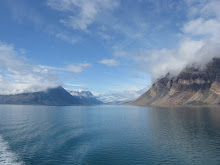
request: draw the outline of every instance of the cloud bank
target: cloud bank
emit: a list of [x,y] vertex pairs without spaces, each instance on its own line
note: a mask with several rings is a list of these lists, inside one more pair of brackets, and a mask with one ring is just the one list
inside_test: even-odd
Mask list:
[[101,94],[95,93],[94,94],[98,99],[105,103],[111,103],[124,102],[128,102],[133,100],[137,98],[145,92],[146,92],[149,87],[143,89],[135,86],[131,86],[131,87],[124,89],[119,90],[106,93]]
[[217,0],[210,1],[189,0],[185,1],[189,8],[188,11],[189,15],[188,17],[188,21],[182,24],[181,28],[181,32],[179,35],[180,41],[176,48],[169,49],[145,50],[143,49],[131,57],[139,64],[139,69],[143,69],[151,73],[154,80],[163,76],[167,73],[170,73],[174,75],[178,74],[181,70],[191,64],[195,64],[203,66],[207,63],[210,62],[213,57],[220,57],[220,22],[220,2]]
[[62,85],[62,83],[57,72],[58,71],[75,73],[79,73],[91,65],[87,63],[73,64],[62,67],[57,67],[38,65],[31,65],[29,60],[20,54],[20,51],[15,50],[14,46],[6,43],[0,42],[0,94],[15,94],[27,92],[32,92],[43,91],[48,88],[52,88],[57,86]]

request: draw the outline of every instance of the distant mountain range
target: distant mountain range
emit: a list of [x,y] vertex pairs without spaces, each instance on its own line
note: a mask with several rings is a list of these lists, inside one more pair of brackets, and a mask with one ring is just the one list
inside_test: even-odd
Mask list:
[[[207,64],[205,68],[201,69],[197,67],[188,67],[183,70],[180,74],[176,76],[172,76],[169,74],[155,82],[147,92],[146,92],[137,99],[126,104],[132,105],[149,106],[163,106],[186,105],[193,105],[216,104],[220,104],[220,58],[214,58],[211,62]],[[10,104],[33,105],[52,105],[56,106],[63,105],[91,105],[104,104],[99,100],[89,91],[68,91],[60,86],[55,88],[51,88],[45,91],[29,93],[24,93],[12,95],[0,95],[0,104]],[[125,102],[116,101],[108,104],[124,104]]]
[[130,105],[151,106],[162,106],[185,105],[193,105],[216,104],[220,104],[220,58],[214,58],[211,62],[207,64],[205,68],[199,69],[196,67],[190,67],[186,68],[177,76],[172,77],[168,74],[164,77],[153,84],[149,90],[138,98],[138,99],[134,101],[129,103]]
[[0,95],[0,104],[12,104],[31,105],[48,105],[59,106],[64,105],[62,106],[71,105],[87,105],[102,104],[102,102],[98,100],[93,96],[91,92],[87,91],[83,91],[78,93],[78,95],[72,95],[74,91],[69,92],[64,89],[63,87],[59,86],[60,87],[48,89],[47,91],[36,92],[32,93],[24,93],[12,95]]
[[89,91],[72,91],[68,90],[69,93],[73,96],[79,99],[81,103],[82,102],[84,104],[103,104],[103,102],[99,100]]

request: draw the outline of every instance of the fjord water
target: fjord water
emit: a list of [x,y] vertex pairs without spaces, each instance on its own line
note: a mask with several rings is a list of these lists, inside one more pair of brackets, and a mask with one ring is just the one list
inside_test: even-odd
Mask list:
[[48,164],[55,165],[60,164],[64,165],[71,164],[95,165],[102,164],[110,165],[151,164],[220,164],[220,108],[201,108],[157,108],[126,106],[36,106],[0,105],[0,164],[31,164],[41,165]]

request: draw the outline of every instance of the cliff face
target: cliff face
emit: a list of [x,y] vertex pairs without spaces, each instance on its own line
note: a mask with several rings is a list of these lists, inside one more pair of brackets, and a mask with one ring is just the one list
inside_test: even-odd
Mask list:
[[178,76],[172,77],[168,74],[163,78],[154,83],[148,91],[141,96],[136,100],[128,104],[144,106],[149,105],[161,106],[184,105],[191,105],[214,104],[220,104],[220,58],[215,58],[210,63],[206,65],[206,67],[201,70],[194,67],[187,68],[182,71]]

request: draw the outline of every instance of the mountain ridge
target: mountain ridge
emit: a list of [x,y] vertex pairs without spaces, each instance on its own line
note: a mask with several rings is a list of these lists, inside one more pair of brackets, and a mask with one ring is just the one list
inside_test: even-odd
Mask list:
[[129,103],[129,105],[150,106],[163,106],[186,105],[207,105],[220,104],[220,58],[215,58],[209,63],[201,70],[194,66],[183,69],[179,75],[173,77],[168,74],[154,83],[149,90],[142,95],[137,99]]
[[55,88],[49,88],[45,91],[34,92],[30,93],[23,93],[12,95],[0,95],[0,104],[6,104],[25,105],[40,105],[57,106],[61,106],[80,105],[86,105],[97,104],[95,103],[89,102],[85,102],[88,100],[82,100],[81,98],[72,96],[69,92],[65,90],[62,86],[59,86]]
[[89,91],[75,91],[67,90],[72,96],[76,97],[82,102],[86,104],[94,104],[98,105],[99,104],[103,104],[103,102],[98,99]]

